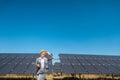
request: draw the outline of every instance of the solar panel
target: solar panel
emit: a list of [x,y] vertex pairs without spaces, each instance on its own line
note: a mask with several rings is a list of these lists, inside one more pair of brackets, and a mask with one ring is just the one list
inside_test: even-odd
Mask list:
[[[7,73],[11,74],[26,73],[30,73],[28,74],[32,73],[32,74],[36,72],[35,66],[31,63],[34,62],[35,62],[36,58],[40,57],[39,56],[38,54],[0,54],[0,74],[9,74]],[[49,61],[49,67],[50,65],[48,73],[51,73],[52,71],[52,61]]]
[[28,74],[32,73],[33,74],[34,73],[35,75],[36,71],[35,66],[34,66],[31,64],[30,64],[26,71],[24,72],[26,73],[30,73]]
[[53,67],[53,71],[56,72],[61,72],[61,64],[57,62],[56,62]]
[[[120,65],[119,67],[120,61],[120,56],[114,56],[98,55],[85,55],[81,54],[83,55],[77,54],[61,54],[59,55],[61,64],[64,63],[64,66],[63,64],[61,70],[64,74],[66,71],[66,73],[70,72],[68,73],[75,73],[73,72],[83,74],[87,73],[92,74],[120,74]],[[67,67],[70,67],[71,69],[68,68],[67,70]],[[69,66],[67,65],[68,63],[69,65]]]
[[74,65],[75,74],[76,73],[80,74],[84,74],[88,73],[86,70],[83,65]]
[[71,65],[69,64],[61,64],[61,72],[66,73],[75,73],[75,72]]

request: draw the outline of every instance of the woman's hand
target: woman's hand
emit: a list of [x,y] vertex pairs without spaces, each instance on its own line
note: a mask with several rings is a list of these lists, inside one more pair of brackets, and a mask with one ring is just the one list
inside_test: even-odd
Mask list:
[[36,64],[36,68],[39,68],[41,66],[38,64]]

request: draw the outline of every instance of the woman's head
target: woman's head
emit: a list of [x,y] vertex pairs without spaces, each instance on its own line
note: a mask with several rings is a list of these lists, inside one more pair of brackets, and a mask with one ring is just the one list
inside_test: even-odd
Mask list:
[[40,52],[40,56],[43,57],[47,54],[47,51],[45,50],[41,50]]

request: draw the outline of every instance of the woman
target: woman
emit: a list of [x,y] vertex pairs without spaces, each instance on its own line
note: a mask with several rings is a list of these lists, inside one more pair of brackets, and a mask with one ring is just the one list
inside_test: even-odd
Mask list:
[[45,72],[47,71],[48,67],[48,59],[44,56],[49,53],[45,50],[41,50],[40,53],[40,57],[36,59],[36,66],[35,64],[37,71],[36,75],[37,79],[38,80],[45,80]]

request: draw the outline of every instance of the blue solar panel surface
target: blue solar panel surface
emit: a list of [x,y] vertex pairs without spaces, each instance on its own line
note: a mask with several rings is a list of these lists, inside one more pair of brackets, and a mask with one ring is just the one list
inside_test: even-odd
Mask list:
[[[36,58],[40,57],[39,56],[38,54],[0,54],[0,74],[17,74],[30,73],[28,74],[33,73],[37,72],[36,71],[35,66],[31,63],[35,62]],[[49,69],[47,73],[51,73],[52,71],[52,66],[51,68],[52,64],[52,61],[49,61]],[[49,56],[46,57],[49,58]]]
[[[49,61],[49,69],[47,73],[52,73],[52,71],[56,72],[67,73],[86,74],[120,74],[120,56],[114,56],[92,55],[88,55],[72,54],[60,54],[59,56],[60,60],[59,64],[57,61],[54,65],[53,67],[52,62],[53,61]],[[32,73],[32,74],[36,72],[35,66],[31,63],[34,62],[35,62],[36,58],[40,57],[39,56],[38,54],[0,54],[0,74],[19,74],[23,73],[25,74],[29,73],[28,74]],[[48,58],[50,57],[48,56],[47,56]]]
[[68,73],[72,73],[87,74],[120,74],[120,56],[114,56],[98,55],[88,55],[72,54],[60,54],[59,57],[60,57],[61,67],[61,72]]

